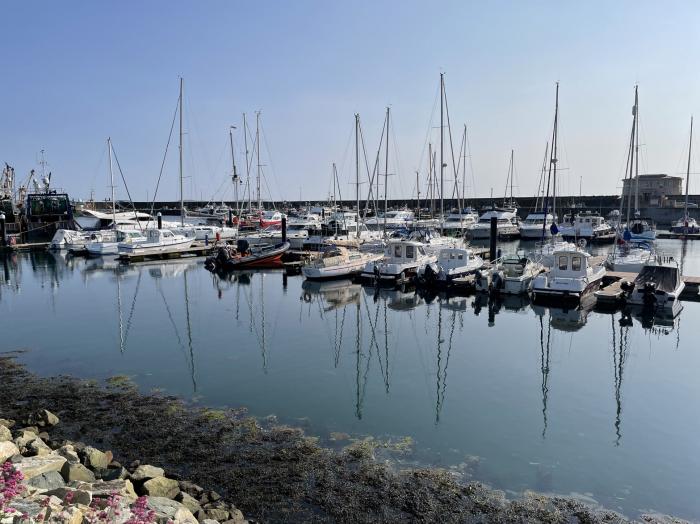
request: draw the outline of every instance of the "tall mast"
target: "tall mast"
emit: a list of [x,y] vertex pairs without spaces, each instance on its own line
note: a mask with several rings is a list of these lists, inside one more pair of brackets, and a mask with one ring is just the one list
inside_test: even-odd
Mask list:
[[385,156],[385,175],[384,198],[384,235],[386,236],[387,219],[386,216],[388,208],[388,178],[389,174],[388,171],[389,149],[390,109],[390,107],[387,107],[386,112],[386,133]]
[[259,123],[260,111],[256,111],[256,144],[257,166],[257,179],[256,183],[257,187],[257,199],[258,211],[261,212],[262,210],[261,200],[260,185],[260,166],[261,168],[260,159],[260,151],[259,128]]
[[416,187],[417,197],[416,202],[417,216],[417,220],[420,220],[420,193],[419,176],[419,172],[417,169],[416,174]]
[[360,238],[360,204],[359,181],[359,173],[360,169],[359,162],[359,134],[360,118],[358,112],[355,115],[355,144],[356,182],[356,204],[357,208],[356,231],[356,238]]
[[684,217],[686,221],[688,218],[689,188],[689,179],[691,159],[692,140],[693,128],[693,118],[691,115],[690,126],[689,151],[688,152],[687,175],[686,180],[685,205]]
[[[550,162],[552,169],[553,176],[552,181],[553,183],[552,214],[556,221],[556,177],[557,163],[558,161],[557,156],[558,136],[557,138],[558,128],[558,104],[559,84],[557,81],[556,85],[555,112],[552,143],[552,155],[550,159]],[[545,224],[546,222],[546,216],[545,218]]]
[[[631,209],[632,195],[631,196],[632,188],[632,180],[634,169],[635,158],[634,151],[637,123],[637,118],[638,88],[635,84],[635,102],[632,109],[633,119],[629,149],[629,166],[628,181],[627,208],[626,217],[627,229],[630,228]],[[635,187],[635,194],[637,190]]]
[[111,137],[108,137],[107,143],[108,145],[109,167],[110,176],[111,194],[112,205],[113,225],[112,224],[113,229],[116,229],[116,218],[115,195],[115,189],[113,175],[112,149],[111,141]]
[[639,135],[638,112],[638,86],[635,86],[635,119],[636,123],[635,130],[635,199],[635,215],[639,213],[639,142]]
[[510,186],[510,200],[509,205],[512,205],[513,199],[513,189],[514,167],[514,151],[515,150],[511,149],[510,166],[509,172]]
[[179,113],[179,168],[180,190],[180,203],[181,225],[184,226],[185,212],[184,206],[183,183],[183,110],[182,112],[183,104],[183,78],[180,77]]
[[433,171],[434,164],[433,159],[432,144],[430,141],[428,145],[429,150],[428,169],[428,197],[430,200],[430,206],[431,218],[434,218],[434,214],[435,208],[434,204],[433,183],[434,169]]
[[335,161],[332,165],[333,190],[332,208],[333,212],[335,212],[336,204],[336,172],[337,174],[336,168],[336,164]]
[[463,155],[462,178],[462,209],[460,209],[460,221],[462,221],[462,212],[466,205],[466,170],[467,148],[467,127],[464,123],[463,143],[462,141]]
[[441,235],[444,230],[444,216],[443,218],[444,210],[444,131],[444,73],[440,73],[440,78],[440,223]]
[[237,215],[240,215],[239,207],[238,186],[238,181],[239,179],[235,162],[235,158],[233,140],[233,135],[232,133],[236,126],[231,126],[229,132],[231,154],[232,164],[232,177],[234,188],[235,207]]
[[246,113],[243,113],[243,127],[244,141],[246,164],[246,174],[247,176],[246,185],[248,193],[248,207],[249,211],[252,211],[251,195],[250,190],[250,165],[249,158],[248,139],[247,141],[248,135],[247,126]]

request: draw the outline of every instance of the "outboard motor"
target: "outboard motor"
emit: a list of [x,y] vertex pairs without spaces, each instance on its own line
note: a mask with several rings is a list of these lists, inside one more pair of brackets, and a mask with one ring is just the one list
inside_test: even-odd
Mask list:
[[237,249],[239,253],[243,254],[247,252],[249,248],[249,244],[248,240],[243,238],[244,239],[238,239],[237,242]]
[[634,283],[627,280],[623,280],[620,284],[620,288],[624,291],[628,293],[632,292],[634,288]]
[[647,282],[644,286],[642,291],[643,297],[643,302],[645,307],[650,307],[655,305],[656,301],[655,290],[656,292],[656,284],[652,282]]

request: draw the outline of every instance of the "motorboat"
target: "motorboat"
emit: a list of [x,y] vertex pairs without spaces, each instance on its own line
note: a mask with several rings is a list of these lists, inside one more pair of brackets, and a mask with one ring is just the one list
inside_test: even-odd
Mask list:
[[678,262],[674,257],[660,254],[655,254],[643,267],[632,283],[623,282],[621,288],[628,292],[627,303],[634,305],[640,305],[654,309],[671,307],[679,298],[685,287]]
[[612,271],[639,273],[644,265],[648,263],[653,256],[653,251],[627,242],[622,242],[613,249],[608,255],[605,262],[606,267]]
[[354,221],[345,224],[345,229],[335,234],[326,235],[320,234],[310,234],[302,243],[302,249],[306,251],[321,251],[330,244],[339,244],[354,245],[358,246],[368,242],[373,242],[381,239],[381,232],[376,231],[372,231],[363,223],[358,223]]
[[392,210],[385,213],[379,214],[375,217],[370,218],[365,221],[367,226],[373,229],[379,229],[384,228],[385,224],[387,229],[392,229],[412,226],[415,220],[415,217],[413,211],[403,210]]
[[387,244],[384,255],[380,260],[367,263],[361,273],[363,278],[373,279],[379,282],[391,282],[404,281],[415,276],[420,267],[437,261],[437,255],[427,253],[422,242],[404,239],[390,239]]
[[671,232],[681,234],[696,234],[700,233],[700,226],[694,217],[687,215],[682,218],[676,221],[677,222],[671,226]]
[[[405,238],[412,240],[421,242],[424,246],[426,252],[437,255],[439,251],[445,248],[467,248],[466,243],[461,237],[459,238],[441,235],[436,229],[428,228],[422,228],[409,231]],[[401,235],[401,230],[396,230],[395,233]]]
[[532,254],[537,257],[540,263],[546,268],[551,268],[554,264],[554,252],[567,249],[575,249],[577,244],[563,240],[561,236],[558,235],[553,237],[548,242],[544,242],[535,249]]
[[239,239],[236,246],[224,246],[220,247],[216,255],[207,259],[205,267],[212,271],[229,271],[241,269],[256,268],[282,268],[282,257],[290,248],[289,242],[285,242],[275,245],[267,245],[251,246],[246,239]]
[[465,209],[461,211],[454,211],[447,215],[447,217],[441,222],[440,227],[445,235],[459,235],[461,236],[466,229],[476,223],[478,216],[470,209]]
[[147,237],[140,230],[109,230],[91,234],[91,240],[85,244],[84,248],[87,252],[89,256],[105,256],[118,255],[122,249],[127,246],[133,246],[141,244],[147,241]]
[[83,250],[85,246],[90,240],[91,232],[85,231],[79,231],[68,229],[58,229],[52,238],[49,245],[49,250],[53,251],[72,250]]
[[516,238],[520,235],[518,220],[516,212],[512,210],[491,209],[481,215],[478,222],[469,227],[467,231],[469,236],[473,239],[486,239],[490,238],[491,226],[491,217],[497,218],[497,233],[499,239],[509,239]]
[[221,226],[205,224],[199,224],[191,227],[193,228],[195,240],[204,241],[204,240],[213,241],[218,239],[221,240],[229,240],[237,238],[238,234],[238,228],[236,227]]
[[527,294],[530,290],[534,279],[546,270],[542,263],[524,256],[524,253],[508,254],[495,262],[492,272],[492,285],[495,290],[501,293],[516,295]]
[[563,301],[578,302],[587,295],[600,287],[606,272],[604,265],[590,263],[591,256],[579,248],[575,247],[558,250],[553,253],[555,264],[550,270],[539,274],[532,280],[532,295],[533,301],[545,301],[549,299]]
[[260,214],[259,221],[259,226],[262,228],[266,228],[270,226],[275,225],[281,224],[284,215],[277,211],[264,211]]
[[483,267],[484,263],[482,258],[473,254],[471,249],[447,247],[439,250],[437,256],[437,261],[419,267],[417,273],[417,279],[418,283],[429,285],[433,284],[440,285],[445,285],[454,279],[471,274]]
[[545,212],[536,212],[528,214],[524,221],[520,225],[520,237],[523,239],[536,239],[551,238],[552,234],[551,227],[555,222],[554,217],[551,213],[547,213],[545,217]]
[[315,280],[342,278],[360,274],[366,265],[377,261],[382,258],[382,254],[365,253],[348,249],[344,247],[332,246],[323,251],[321,256],[302,268],[302,272],[305,278]]
[[167,229],[148,229],[146,232],[146,237],[145,241],[135,242],[120,242],[118,248],[118,253],[145,255],[156,254],[164,252],[184,250],[189,249],[194,241],[194,237],[189,237],[179,234]]
[[581,238],[589,240],[612,238],[615,232],[614,228],[599,214],[591,211],[587,211],[572,215],[570,214],[565,217],[563,222],[559,227],[560,234],[566,239],[577,239]]

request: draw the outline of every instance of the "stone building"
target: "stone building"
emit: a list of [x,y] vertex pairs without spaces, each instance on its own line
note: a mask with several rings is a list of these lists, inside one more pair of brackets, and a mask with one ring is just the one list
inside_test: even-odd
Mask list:
[[[665,207],[672,204],[673,198],[683,194],[683,177],[664,174],[644,174],[639,176],[639,197],[640,207]],[[623,194],[625,197],[630,196],[634,198],[636,186],[635,185],[636,180],[633,178],[623,180]]]

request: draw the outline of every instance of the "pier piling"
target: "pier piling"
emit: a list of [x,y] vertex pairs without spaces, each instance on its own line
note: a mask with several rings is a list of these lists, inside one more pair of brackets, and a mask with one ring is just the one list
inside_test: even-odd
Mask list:
[[158,212],[157,215],[157,226],[160,231],[162,228],[162,216],[161,212]]
[[287,240],[287,221],[286,217],[283,216],[281,223],[282,231],[282,243],[285,243]]
[[6,218],[4,213],[0,212],[0,245],[5,246],[7,245],[6,240]]
[[490,220],[490,251],[489,249],[490,260],[492,261],[496,259],[497,239],[497,217],[492,216]]

